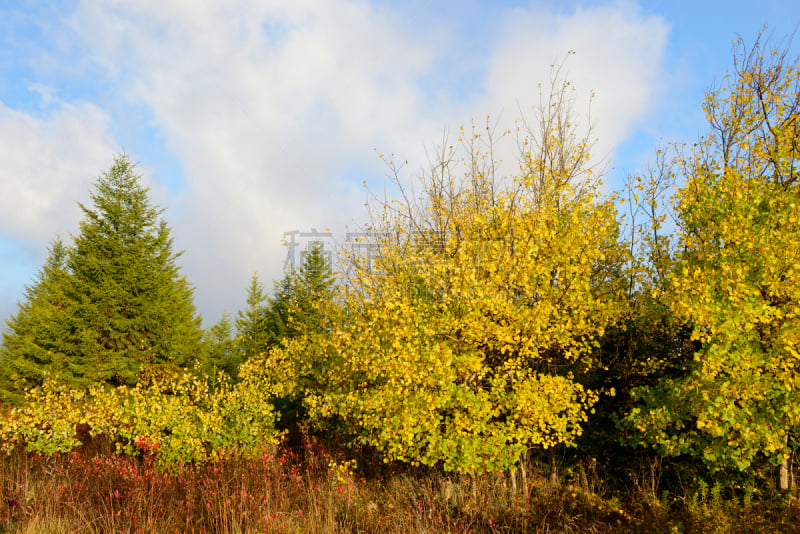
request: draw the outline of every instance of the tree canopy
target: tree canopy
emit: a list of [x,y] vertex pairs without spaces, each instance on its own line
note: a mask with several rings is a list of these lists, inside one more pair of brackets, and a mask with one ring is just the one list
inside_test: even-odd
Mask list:
[[65,285],[68,274],[66,267],[68,250],[59,237],[51,242],[47,259],[34,282],[25,288],[25,302],[20,302],[17,314],[5,322],[7,327],[3,332],[3,342],[0,348],[0,402],[19,403],[22,399],[21,393],[24,389],[42,382],[45,370],[57,374],[66,367],[68,355],[73,353],[68,343],[68,324],[63,318],[68,301]]

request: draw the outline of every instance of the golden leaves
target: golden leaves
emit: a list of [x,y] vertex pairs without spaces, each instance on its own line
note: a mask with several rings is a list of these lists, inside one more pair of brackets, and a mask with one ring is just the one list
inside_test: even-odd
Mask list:
[[0,423],[0,440],[6,450],[22,443],[30,450],[46,454],[69,451],[80,445],[75,435],[76,424],[86,424],[93,435],[104,435],[114,442],[118,453],[137,454],[142,453],[141,442],[147,442],[149,452],[157,453],[156,462],[161,468],[176,469],[189,462],[200,463],[215,459],[228,452],[237,451],[246,454],[258,453],[267,445],[275,443],[279,435],[274,428],[275,414],[271,405],[264,402],[265,394],[248,381],[235,385],[223,383],[212,391],[207,380],[188,373],[154,379],[131,388],[94,386],[87,392],[65,389],[48,380],[42,388],[30,392],[27,406],[13,409]]
[[[616,238],[618,231],[613,202],[600,202],[588,161],[588,147],[565,134],[571,127],[566,117],[560,131],[557,116],[550,117],[538,150],[531,139],[521,150],[520,173],[501,184],[494,173],[494,159],[482,149],[491,150],[491,134],[461,133],[466,152],[462,162],[444,158],[423,180],[423,199],[403,198],[409,209],[398,213],[389,202],[374,224],[376,254],[368,268],[359,269],[343,302],[344,313],[326,335],[309,337],[288,349],[290,360],[314,359],[320,351],[328,354],[322,388],[309,396],[305,405],[318,425],[334,414],[358,429],[357,440],[379,448],[389,458],[432,464],[443,462],[446,469],[463,472],[504,469],[515,462],[521,451],[534,444],[545,447],[574,442],[598,393],[584,390],[569,372],[559,375],[554,366],[590,365],[597,338],[626,311],[618,300],[618,279],[604,274],[605,266],[614,265],[627,254]],[[468,169],[462,181],[450,172],[457,162]]]

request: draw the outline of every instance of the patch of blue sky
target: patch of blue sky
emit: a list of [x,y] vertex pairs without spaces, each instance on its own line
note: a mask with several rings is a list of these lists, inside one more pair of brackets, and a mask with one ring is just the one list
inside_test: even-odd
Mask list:
[[144,103],[133,101],[126,101],[117,105],[112,105],[112,119],[109,123],[109,133],[119,143],[120,148],[132,156],[136,162],[152,171],[151,179],[157,184],[168,188],[169,196],[173,197],[185,191],[187,186],[184,170],[180,160],[170,147],[162,126],[155,120],[151,108]]
[[269,21],[261,25],[267,46],[272,49],[276,49],[282,47],[289,37],[290,33],[289,29],[286,25],[276,22]]
[[[454,107],[471,107],[470,104],[479,100],[485,91],[484,83],[486,78],[487,71],[485,62],[476,61],[473,53],[470,57],[455,55],[440,56],[429,71],[417,80],[417,86],[425,96],[427,107],[433,111],[450,109]],[[468,116],[461,119],[468,120]]]
[[16,307],[13,303],[22,298],[22,288],[34,282],[34,277],[43,264],[47,254],[46,249],[42,249],[28,242],[13,240],[0,233],[0,280],[0,325],[4,325],[4,321],[13,313],[16,313]]
[[[800,4],[774,0],[762,2],[733,2],[724,6],[719,3],[677,0],[647,2],[643,13],[662,16],[672,23],[664,59],[663,78],[666,84],[654,96],[657,100],[652,111],[618,148],[612,158],[614,182],[621,185],[628,174],[641,172],[654,163],[656,148],[674,143],[693,143],[706,133],[708,126],[702,106],[707,90],[720,83],[733,67],[733,44],[740,36],[747,48],[754,43],[761,29],[766,26],[764,37],[772,37],[771,46],[785,46],[800,22]],[[790,57],[800,56],[800,35],[790,43]]]
[[30,86],[38,77],[31,62],[31,57],[42,53],[42,47],[41,43],[42,33],[41,25],[33,14],[21,12],[15,9],[13,3],[0,8],[0,99],[7,108],[29,112],[39,111],[41,99],[36,93],[30,90]]
[[[361,157],[362,162],[353,164],[345,171],[339,174],[335,183],[335,193],[341,195],[357,195],[366,199],[373,196],[383,197],[385,189],[388,194],[395,194],[387,178],[390,173],[390,168],[379,158],[380,154],[376,151]],[[386,162],[391,159],[391,154],[385,154]]]
[[39,118],[47,117],[61,106],[89,102],[110,115],[109,132],[124,150],[141,159],[146,166],[153,170],[153,178],[158,184],[168,187],[171,196],[180,193],[185,186],[184,172],[178,159],[167,147],[165,137],[149,108],[120,92],[116,80],[124,66],[119,66],[115,73],[95,62],[92,55],[70,26],[69,20],[77,2],[41,2],[11,1],[0,8],[0,102],[8,108]]
[[57,92],[53,91],[52,96],[60,100],[89,99],[105,91],[100,74],[80,40],[75,38],[74,30],[70,27],[69,18],[74,9],[75,2],[18,2],[10,1],[0,6],[0,53],[3,60],[0,64],[0,72],[3,80],[0,90],[4,101],[11,107],[35,114],[42,112],[42,108],[30,94],[30,86],[58,87]]

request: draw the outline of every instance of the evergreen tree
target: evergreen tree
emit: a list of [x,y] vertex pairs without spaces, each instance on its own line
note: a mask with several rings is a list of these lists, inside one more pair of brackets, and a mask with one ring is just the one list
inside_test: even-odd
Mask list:
[[304,256],[303,263],[298,273],[297,288],[297,309],[295,319],[298,328],[304,332],[316,331],[321,332],[325,330],[328,311],[326,307],[332,302],[335,279],[330,261],[326,256],[322,242],[313,242]]
[[313,300],[330,297],[335,281],[330,260],[326,256],[322,242],[317,241],[311,244],[308,251],[304,254],[303,261],[299,274],[299,285],[309,299]]
[[163,210],[150,204],[148,196],[149,188],[142,186],[134,165],[125,154],[116,157],[113,166],[99,177],[92,194],[93,208],[79,204],[85,216],[67,262],[72,275],[69,290],[75,301],[73,317],[76,341],[87,367],[72,370],[74,375],[115,384],[134,384],[142,367],[154,364],[186,365],[198,346],[202,332],[200,319],[195,310],[192,299],[193,289],[179,272],[176,260],[180,254],[172,251],[173,240],[166,222],[160,218]]
[[322,368],[322,363],[313,358],[311,350],[302,361],[283,361],[281,356],[290,345],[312,335],[325,335],[326,323],[331,320],[334,290],[334,277],[332,269],[321,242],[314,242],[305,253],[302,265],[297,271],[290,270],[281,281],[275,283],[273,295],[268,301],[265,311],[266,327],[269,336],[268,343],[275,349],[262,355],[263,361],[254,358],[250,369],[257,367],[264,369],[264,362],[271,361],[266,373],[286,374],[280,380],[297,387],[287,386],[283,394],[277,394],[274,400],[276,408],[281,415],[281,426],[290,426],[307,417],[303,402],[307,391],[315,391]]
[[91,197],[93,206],[79,205],[85,215],[73,246],[67,250],[59,241],[54,242],[49,259],[37,281],[26,293],[27,301],[9,324],[9,331],[4,335],[2,351],[5,398],[19,397],[19,389],[11,383],[23,377],[29,386],[40,382],[42,370],[51,369],[63,383],[73,386],[83,386],[99,381],[115,385],[134,384],[142,367],[159,364],[184,366],[197,351],[202,333],[201,325],[192,300],[193,289],[179,272],[169,228],[160,215],[164,211],[150,204],[147,187],[142,186],[134,165],[126,155],[118,155],[110,169],[98,177]]
[[330,260],[326,257],[322,242],[314,242],[304,254],[303,263],[297,272],[291,271],[275,286],[273,297],[269,299],[267,313],[267,327],[274,343],[279,344],[283,338],[293,338],[309,331],[322,328],[325,317],[324,307],[332,300],[335,280]]
[[256,273],[253,273],[247,292],[247,307],[245,311],[239,311],[236,321],[236,327],[239,347],[243,361],[266,350],[271,336],[267,327],[266,304],[267,298],[264,292],[264,288]]
[[64,366],[69,347],[64,343],[67,337],[66,324],[62,318],[69,303],[65,294],[64,287],[68,274],[65,267],[68,250],[59,237],[50,243],[48,258],[33,284],[25,288],[25,302],[18,303],[18,313],[6,322],[7,330],[3,332],[3,342],[0,348],[0,403],[18,404],[23,398],[21,392],[25,387],[41,383],[45,369],[57,376]]
[[285,338],[293,337],[297,334],[290,327],[289,317],[295,304],[296,282],[296,275],[293,270],[289,272],[279,281],[274,282],[273,295],[267,298],[267,304],[265,310],[265,318],[269,341],[270,345],[275,346],[280,345]]
[[238,368],[240,361],[240,355],[236,341],[233,337],[234,329],[230,314],[226,311],[215,325],[208,329],[204,336],[205,356],[201,363],[200,372],[213,377],[219,370],[224,372],[230,377],[236,380],[238,373]]

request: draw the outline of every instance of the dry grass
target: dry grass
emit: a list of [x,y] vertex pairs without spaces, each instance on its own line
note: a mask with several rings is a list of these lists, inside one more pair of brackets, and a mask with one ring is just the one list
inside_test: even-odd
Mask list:
[[489,475],[472,479],[373,463],[366,457],[358,460],[368,467],[350,471],[344,458],[307,439],[303,446],[274,448],[255,459],[232,459],[212,465],[187,468],[177,474],[156,471],[152,459],[118,456],[96,445],[67,455],[45,458],[18,451],[0,459],[0,532],[29,533],[220,533],[332,533],[353,532],[376,533],[473,533],[750,532],[791,532],[800,522],[798,506],[788,499],[760,503],[758,513],[753,504],[705,493],[661,503],[632,489],[627,496],[601,496],[591,490],[599,484],[581,472],[572,483],[555,484],[531,463],[526,478]]

